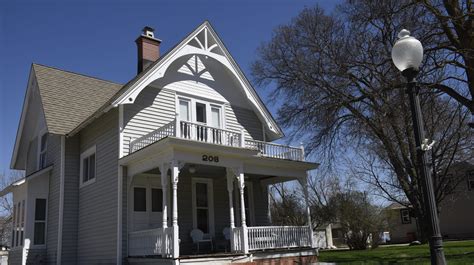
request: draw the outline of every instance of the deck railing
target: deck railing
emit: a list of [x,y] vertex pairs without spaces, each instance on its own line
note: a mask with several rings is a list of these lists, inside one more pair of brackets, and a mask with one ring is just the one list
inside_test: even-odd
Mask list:
[[246,148],[257,150],[261,156],[299,161],[304,161],[304,149],[302,148],[254,140],[245,139],[244,131],[237,132],[220,128],[213,127],[203,124],[179,120],[177,116],[175,120],[151,132],[131,141],[129,145],[130,154],[135,152],[164,138],[170,136],[197,141],[204,142],[226,146]]
[[305,247],[311,247],[311,240],[312,234],[308,226],[263,226],[261,227],[247,227],[248,233],[249,250],[277,249],[280,248]]
[[245,147],[258,150],[262,156],[274,158],[294,160],[299,161],[304,161],[304,151],[302,148],[294,147],[261,141],[255,140],[245,140]]
[[172,231],[169,227],[163,232],[163,228],[155,228],[157,229],[142,230],[129,233],[128,249],[129,253],[129,256],[152,256],[163,255],[167,257],[171,255],[172,243]]

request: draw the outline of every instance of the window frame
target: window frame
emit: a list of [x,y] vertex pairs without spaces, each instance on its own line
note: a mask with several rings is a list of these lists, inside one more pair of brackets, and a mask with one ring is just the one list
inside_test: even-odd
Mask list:
[[[149,204],[151,205],[151,201],[150,203],[148,203],[148,190],[147,186],[138,185],[134,185],[136,186],[133,186],[133,193],[132,199],[133,197],[132,211],[136,213],[148,213],[148,208]],[[135,189],[144,189],[145,191],[145,210],[143,211],[136,211],[135,208],[135,202],[136,204],[135,195]]]
[[[212,117],[212,108],[220,108],[220,129],[226,129],[225,104],[224,102],[215,101],[203,98],[192,97],[187,95],[177,94],[176,97],[176,113],[180,113],[180,101],[185,101],[189,102],[188,109],[189,113],[188,114],[190,118],[189,122],[199,124],[204,124],[211,127]],[[205,110],[206,114],[206,122],[204,123],[197,121],[196,108],[196,103],[200,103],[206,106]]]
[[[401,223],[404,224],[411,224],[412,222],[411,218],[410,211],[409,209],[400,209],[400,213]],[[408,221],[405,220],[404,217],[408,217]],[[407,216],[404,215],[406,214]]]
[[[35,198],[34,202],[35,202],[34,208],[33,219],[33,236],[32,245],[36,247],[44,247],[46,246],[47,236],[47,230],[48,210],[48,200],[45,198]],[[36,223],[44,223],[44,228],[43,233],[44,233],[43,237],[44,243],[42,244],[35,244],[35,235]],[[37,200],[44,200],[45,202],[45,208],[44,213],[45,217],[44,220],[36,220],[36,212]]]
[[474,191],[474,170],[471,170],[466,172],[467,176],[467,185],[468,191]]
[[[96,147],[95,145],[91,147],[82,152],[80,156],[80,188],[87,186],[95,182],[97,178],[97,156]],[[84,181],[84,161],[87,157],[87,159],[94,154],[94,178],[90,178],[86,181]]]
[[[41,130],[37,137],[38,141],[37,148],[37,163],[36,167],[38,171],[47,167],[46,162],[47,158],[48,140],[49,136],[47,130],[43,129],[44,130]],[[46,139],[44,149],[40,148],[42,147],[42,140],[45,135],[46,137]],[[43,161],[44,164],[42,164],[42,160]],[[42,159],[41,158],[44,156],[44,158]]]

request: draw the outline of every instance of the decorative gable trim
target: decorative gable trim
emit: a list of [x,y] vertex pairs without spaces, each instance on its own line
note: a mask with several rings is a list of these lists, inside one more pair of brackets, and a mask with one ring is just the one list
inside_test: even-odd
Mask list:
[[246,97],[251,103],[252,107],[264,124],[271,136],[271,140],[277,139],[283,137],[283,133],[256,92],[226,48],[207,20],[190,34],[180,43],[146,70],[136,79],[131,81],[119,96],[111,103],[112,107],[116,107],[123,104],[133,104],[135,100],[142,90],[154,81],[163,77],[169,67],[177,57],[194,54],[212,57],[228,69],[236,78],[240,84]]

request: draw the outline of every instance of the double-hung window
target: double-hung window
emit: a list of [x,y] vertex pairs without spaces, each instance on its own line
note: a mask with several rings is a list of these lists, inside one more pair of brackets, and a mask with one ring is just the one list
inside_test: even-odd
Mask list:
[[400,212],[401,216],[401,220],[402,224],[411,224],[411,220],[410,213],[409,209],[401,209]]
[[33,241],[34,245],[44,245],[45,243],[46,220],[46,199],[42,199],[38,198],[35,201],[35,206],[34,233],[34,237]]
[[474,170],[470,170],[472,171],[467,172],[468,188],[469,191],[474,191]]
[[81,181],[81,185],[84,185],[89,184],[94,182],[96,177],[96,148],[97,147],[93,146],[81,154],[81,167],[80,171]]
[[41,135],[39,139],[39,146],[38,165],[38,169],[42,169],[46,167],[46,161],[47,147],[48,135],[49,134],[45,133]]

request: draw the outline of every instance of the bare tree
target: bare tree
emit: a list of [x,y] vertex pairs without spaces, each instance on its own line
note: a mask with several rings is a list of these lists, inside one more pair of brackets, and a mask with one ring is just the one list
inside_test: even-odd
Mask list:
[[[0,244],[9,246],[10,242],[9,242],[12,229],[13,202],[12,194],[8,194],[0,198],[0,219],[1,217],[0,226]],[[4,189],[16,181],[20,179],[24,176],[23,172],[19,171],[11,171],[8,173],[0,173],[0,190]]]
[[[438,71],[437,61],[446,55],[429,48],[439,42],[440,35],[432,34],[435,30],[428,21],[433,17],[422,8],[407,1],[379,1],[361,0],[347,2],[341,5],[336,13],[327,16],[319,7],[305,9],[287,25],[280,26],[275,30],[271,41],[262,45],[259,51],[259,57],[253,66],[253,73],[258,84],[263,85],[273,82],[276,88],[273,92],[273,98],[284,97],[285,99],[278,112],[279,121],[290,130],[293,136],[307,137],[310,141],[306,148],[327,162],[335,160],[335,155],[348,152],[372,159],[386,184],[397,186],[410,203],[418,217],[425,219],[420,177],[418,170],[413,131],[407,97],[404,90],[404,82],[390,60],[390,52],[401,27],[416,29],[413,33],[427,46],[426,57],[420,75],[420,82],[426,84],[438,84],[444,82],[450,73]],[[428,89],[423,89],[421,97],[428,135],[438,143],[432,151],[436,196],[438,204],[444,197],[447,191],[442,187],[447,181],[447,171],[453,162],[468,159],[473,146],[472,135],[467,127],[468,113],[459,103],[441,93]],[[374,178],[371,182],[381,189],[387,198],[398,200],[391,189],[386,189]]]
[[[452,68],[451,71],[459,73],[457,76],[448,76],[443,82],[430,84],[429,85],[447,94],[469,109],[472,116],[471,126],[474,126],[474,3],[470,0],[416,0],[415,3],[419,4],[433,17],[432,22],[434,27],[433,34],[441,35],[440,41],[432,49],[442,53],[446,56],[437,62],[437,67],[441,69]],[[469,88],[468,93],[459,89],[459,86],[453,86],[452,82]]]

